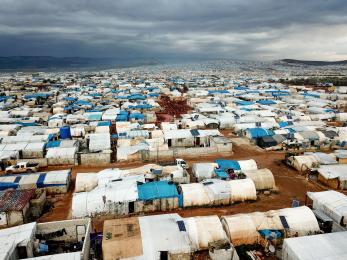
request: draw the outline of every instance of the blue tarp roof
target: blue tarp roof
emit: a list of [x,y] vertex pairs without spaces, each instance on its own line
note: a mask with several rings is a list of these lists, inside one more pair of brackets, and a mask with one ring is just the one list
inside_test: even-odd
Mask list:
[[241,170],[239,163],[237,161],[233,160],[218,159],[214,162],[217,163],[219,167],[218,171],[224,171],[228,169]]
[[215,174],[220,178],[229,178],[229,175],[224,171],[219,170],[215,170]]
[[233,89],[237,90],[247,90],[248,88],[244,86],[238,86]]
[[134,99],[138,100],[145,100],[146,98],[147,97],[141,94],[132,94],[128,96],[127,95],[127,99],[128,99],[136,100]]
[[282,96],[287,96],[291,94],[287,91],[283,90],[277,90],[273,91],[275,90],[271,90],[269,91],[265,91],[270,93],[273,94],[271,95],[275,97]]
[[77,100],[77,98],[71,97],[64,97],[63,100],[68,101],[73,101]]
[[129,119],[138,119],[136,120],[140,119],[144,119],[145,117],[143,114],[139,113],[133,113],[129,115]]
[[128,99],[128,96],[117,96],[114,98],[119,99]]
[[274,135],[273,131],[263,128],[250,128],[246,130],[251,133],[251,138],[257,138],[266,136],[270,136]]
[[128,111],[124,110],[120,110],[118,113],[118,115],[127,115],[130,113]]
[[231,93],[227,90],[209,90],[208,93],[211,94],[229,94]]
[[280,127],[281,128],[288,126],[290,124],[287,122],[280,122],[278,123]]
[[318,94],[314,93],[303,93],[302,95],[305,97],[309,97],[320,98],[320,95],[317,93]]
[[47,150],[48,148],[52,148],[59,147],[61,142],[62,141],[59,140],[55,141],[51,141],[47,142],[46,146]]
[[19,185],[18,183],[6,182],[0,182],[0,191],[2,191],[8,189],[16,189],[20,186]]
[[158,93],[150,93],[149,92],[148,97],[159,97],[160,94]]
[[328,113],[334,113],[336,111],[333,109],[325,109],[324,111]]
[[138,188],[138,192],[139,200],[152,200],[166,198],[170,198],[179,197],[179,195],[175,184],[172,183],[167,181],[157,181],[155,182],[150,182],[138,185],[137,188]]
[[64,186],[67,184],[55,183],[50,180],[45,182],[45,179],[47,175],[46,173],[42,173],[38,174],[37,173],[33,174],[16,174],[16,179],[12,182],[3,182],[4,178],[6,178],[6,176],[0,177],[0,191],[1,191],[12,188],[13,189],[21,188],[19,184],[23,176],[33,176],[33,178],[31,178],[31,184],[36,184],[36,188],[54,187],[57,186]]
[[12,97],[8,96],[0,96],[0,102],[5,101],[10,98]]
[[97,126],[111,126],[111,122],[109,121],[101,121],[97,123]]
[[102,112],[89,112],[88,114],[84,114],[84,117],[88,118],[86,119],[88,120],[92,120],[97,121],[101,120],[102,116]]
[[277,239],[282,237],[282,233],[280,231],[276,230],[263,229],[258,231],[262,237],[263,237],[270,240]]
[[97,109],[93,109],[89,110],[87,110],[85,111],[89,113],[92,112],[103,112],[101,110]]
[[276,104],[276,102],[272,100],[260,100],[256,102],[262,105],[269,105]]
[[245,106],[254,104],[254,102],[249,101],[237,100],[236,99],[235,104],[241,106]]
[[89,93],[88,96],[96,97],[100,97],[103,95],[100,93]]
[[137,105],[130,105],[129,108],[132,109],[151,109],[153,106],[149,104],[139,104]]
[[191,134],[195,137],[199,136],[200,134],[198,130],[199,129],[194,129],[190,130]]
[[47,98],[51,95],[47,93],[35,93],[33,94],[29,94],[24,96],[24,99],[36,99],[40,97],[41,98]]
[[128,115],[126,114],[118,114],[116,118],[116,121],[121,122],[129,121],[128,120]]
[[18,124],[24,127],[34,126],[38,126],[40,125],[34,122],[15,122],[15,124]]

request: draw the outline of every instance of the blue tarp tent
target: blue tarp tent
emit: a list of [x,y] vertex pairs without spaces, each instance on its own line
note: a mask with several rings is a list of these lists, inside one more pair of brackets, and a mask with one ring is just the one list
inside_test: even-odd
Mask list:
[[220,178],[224,178],[222,179],[226,178],[229,178],[229,175],[224,171],[219,170],[215,170],[215,174]]
[[288,126],[290,124],[287,122],[280,122],[278,123],[280,127],[281,128]]
[[267,136],[270,136],[274,135],[273,131],[263,128],[250,128],[246,130],[248,131],[246,132],[249,132],[251,136],[251,138],[255,139],[256,138]]
[[256,102],[262,105],[270,105],[277,104],[275,101],[271,100],[260,100]]
[[238,86],[233,89],[237,90],[246,90],[249,88],[242,86]]
[[245,106],[252,105],[255,103],[250,101],[237,100],[236,99],[235,104],[239,106]]
[[47,150],[48,148],[52,148],[59,147],[61,142],[62,141],[59,140],[55,141],[51,141],[47,142],[46,146]]
[[145,116],[143,114],[139,113],[133,113],[129,115],[129,119],[142,120],[144,120]]
[[97,126],[111,126],[111,122],[109,121],[101,121],[97,123]]
[[140,184],[138,184],[137,189],[138,187],[138,192],[139,200],[145,201],[158,199],[167,198],[172,198],[179,197],[179,195],[175,184],[171,182],[165,181],[154,181],[156,182],[151,182]]
[[219,165],[218,171],[224,171],[228,169],[241,170],[239,163],[237,161],[233,160],[218,159],[214,161]]
[[86,113],[83,115],[87,120],[92,121],[100,121],[102,117],[102,112],[90,112]]

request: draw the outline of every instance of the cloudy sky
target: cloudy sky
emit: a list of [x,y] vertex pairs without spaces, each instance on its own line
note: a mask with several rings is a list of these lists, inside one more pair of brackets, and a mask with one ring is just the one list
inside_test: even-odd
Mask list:
[[182,58],[233,58],[257,60],[271,60],[285,58],[324,60],[334,60],[347,59],[347,0],[342,0],[0,0],[0,56],[25,55],[75,56],[94,57],[114,57],[127,59],[146,58],[163,59]]

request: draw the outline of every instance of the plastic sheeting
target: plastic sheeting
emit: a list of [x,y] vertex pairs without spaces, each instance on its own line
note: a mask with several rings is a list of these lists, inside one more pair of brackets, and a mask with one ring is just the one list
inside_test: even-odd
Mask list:
[[75,188],[75,192],[85,192],[93,190],[96,186],[97,188],[98,182],[97,175],[93,173],[77,173],[76,177]]
[[11,257],[17,247],[27,247],[34,237],[36,229],[36,223],[35,222],[31,223],[22,225],[1,230],[0,231],[0,259],[7,260],[14,259]]
[[207,192],[203,184],[201,183],[193,183],[189,184],[183,184],[180,186],[182,190],[183,196],[183,205],[184,207],[197,206],[209,205],[210,204],[210,200]]
[[226,244],[229,244],[228,239],[224,231],[221,223],[218,216],[215,215],[211,216],[203,216],[197,217],[185,218],[184,221],[190,240],[194,249],[199,250],[203,250],[208,249],[209,243],[225,241]]
[[275,188],[275,180],[273,175],[271,171],[270,170],[265,168],[266,169],[251,170],[247,171],[243,171],[243,172],[248,178],[252,179],[255,185],[256,189],[256,190],[260,190],[271,189]]
[[184,220],[177,214],[165,214],[161,215],[140,217],[139,221],[141,232],[142,241],[143,249],[143,259],[153,260],[160,259],[160,251],[167,251],[170,255],[181,254],[188,254],[192,251],[191,248],[191,244],[188,235],[187,231],[180,231],[177,222]]
[[251,179],[246,179],[227,181],[216,179],[206,179],[201,183],[181,184],[181,186],[183,197],[183,206],[186,207],[194,206],[217,205],[227,205],[236,202],[240,202],[248,200],[256,200],[257,198],[255,186]]
[[307,194],[309,198],[313,201],[313,208],[321,211],[330,217],[339,224],[347,224],[347,196],[341,193],[331,190],[327,191],[317,192],[308,192]]
[[202,181],[202,180],[214,177],[215,175],[214,171],[217,165],[215,164],[217,163],[194,163],[192,166],[192,172],[194,176],[199,180],[197,181]]
[[318,165],[318,162],[315,156],[311,155],[302,155],[300,156],[294,156],[294,165],[293,163],[294,168],[301,172],[302,171],[308,169],[306,168],[311,168],[315,165]]
[[343,231],[345,232],[340,232],[301,237],[289,238],[285,239],[283,244],[282,255],[282,260],[326,260],[331,259],[338,260],[342,260],[346,259],[347,253],[347,231]]
[[111,143],[110,134],[108,133],[100,133],[96,134],[90,134],[89,139],[89,150],[92,152],[96,152],[104,150],[110,150],[111,148]]
[[113,214],[124,215],[128,214],[128,202],[134,202],[138,199],[137,182],[139,181],[144,182],[143,176],[133,176],[135,177],[130,177],[121,181],[115,181],[110,183],[105,187],[99,187],[89,192],[85,192],[75,193],[72,200],[72,217],[77,218],[79,217],[92,216],[99,214],[109,213]]
[[250,200],[256,200],[257,198],[256,189],[254,183],[251,179],[238,179],[240,180],[235,180],[227,181],[231,189],[231,200],[232,202],[236,202]]
[[222,222],[229,238],[235,247],[236,246],[247,244],[254,244],[259,243],[261,236],[258,231],[263,229],[278,230],[285,230],[280,220],[280,216],[284,216],[289,226],[289,230],[284,234],[289,237],[298,235],[301,236],[311,234],[320,231],[319,226],[314,214],[308,207],[304,206],[303,207],[280,209],[282,210],[274,210],[266,212],[256,212],[248,214],[240,214],[222,217]]

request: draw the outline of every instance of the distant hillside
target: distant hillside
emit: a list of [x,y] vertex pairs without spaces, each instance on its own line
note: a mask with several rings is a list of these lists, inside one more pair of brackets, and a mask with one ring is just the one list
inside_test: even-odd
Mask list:
[[151,65],[156,64],[156,62],[140,61],[139,62],[135,61],[121,60],[113,58],[99,58],[77,57],[63,57],[41,56],[10,56],[8,57],[0,57],[0,70],[7,71],[24,70],[28,71],[33,70],[72,70],[95,69],[106,69],[110,68],[123,67],[143,65]]
[[315,66],[320,66],[337,65],[347,65],[347,60],[337,61],[331,61],[333,62],[327,61],[315,61],[303,60],[287,59],[283,59],[280,61],[285,63],[292,64],[308,65]]

